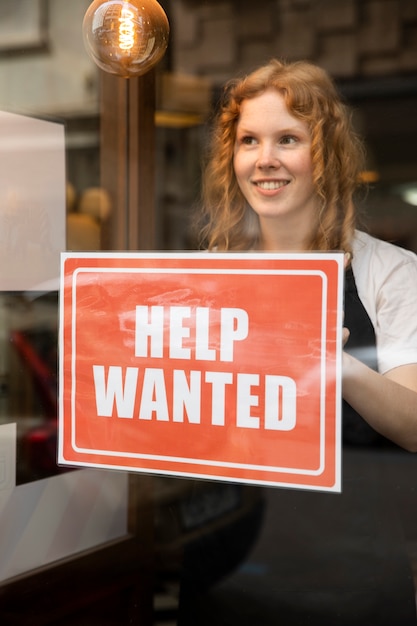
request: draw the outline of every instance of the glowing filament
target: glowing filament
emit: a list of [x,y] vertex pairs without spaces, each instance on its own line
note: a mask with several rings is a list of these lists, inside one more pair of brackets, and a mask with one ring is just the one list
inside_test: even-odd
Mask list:
[[123,7],[121,15],[119,19],[119,45],[120,49],[125,50],[130,50],[133,48],[135,41],[135,28],[133,19],[134,15],[133,11]]

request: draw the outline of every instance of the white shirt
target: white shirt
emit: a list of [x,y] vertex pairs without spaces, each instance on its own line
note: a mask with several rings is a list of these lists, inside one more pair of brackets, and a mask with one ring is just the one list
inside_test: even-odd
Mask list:
[[376,334],[379,372],[384,373],[396,367],[417,362],[417,254],[373,237],[361,231],[356,231],[353,243],[353,254],[352,267],[359,296],[372,322]]

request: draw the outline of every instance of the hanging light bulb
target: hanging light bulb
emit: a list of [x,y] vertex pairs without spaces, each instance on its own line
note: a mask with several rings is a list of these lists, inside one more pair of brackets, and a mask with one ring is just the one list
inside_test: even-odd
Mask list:
[[83,33],[84,41],[87,51],[96,64],[105,71],[127,78],[142,75],[154,66],[162,58],[168,45],[169,31],[169,23],[165,12],[156,0],[94,0],[87,10],[83,22]]

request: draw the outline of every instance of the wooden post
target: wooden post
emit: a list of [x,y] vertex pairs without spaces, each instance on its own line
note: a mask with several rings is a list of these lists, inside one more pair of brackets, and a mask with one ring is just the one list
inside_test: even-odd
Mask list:
[[109,250],[152,250],[156,247],[155,220],[155,80],[154,70],[141,77],[125,79],[101,72],[101,128],[100,132],[101,174],[102,185],[111,195],[113,206],[112,215],[103,233],[102,248]]

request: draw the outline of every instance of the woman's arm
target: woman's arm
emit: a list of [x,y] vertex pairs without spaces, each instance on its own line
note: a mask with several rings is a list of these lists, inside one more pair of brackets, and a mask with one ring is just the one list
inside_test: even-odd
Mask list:
[[344,351],[343,356],[343,397],[376,431],[411,452],[417,452],[417,364],[404,365],[393,369],[382,375],[374,371]]

